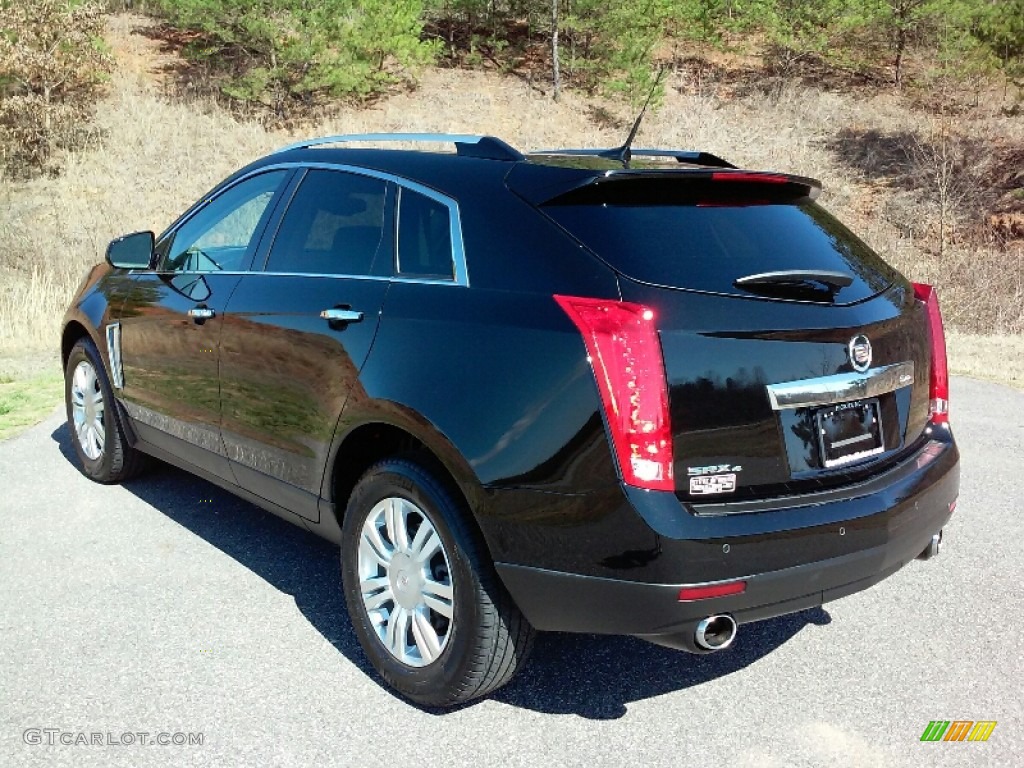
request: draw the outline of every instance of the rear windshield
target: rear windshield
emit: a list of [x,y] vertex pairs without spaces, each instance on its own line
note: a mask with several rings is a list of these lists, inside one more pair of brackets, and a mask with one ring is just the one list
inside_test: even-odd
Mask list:
[[614,199],[620,195],[601,195],[606,199],[547,204],[543,210],[576,238],[625,276],[654,285],[747,296],[752,293],[735,287],[734,281],[742,277],[781,270],[836,271],[848,274],[854,282],[826,300],[844,304],[865,299],[887,288],[897,278],[894,270],[830,214],[806,197],[777,201],[716,197],[702,200],[691,192],[684,201],[669,195],[657,202],[645,193],[643,201]]

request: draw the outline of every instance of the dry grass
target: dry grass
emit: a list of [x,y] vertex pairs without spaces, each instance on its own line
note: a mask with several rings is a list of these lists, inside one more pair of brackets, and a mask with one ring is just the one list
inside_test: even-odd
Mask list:
[[[101,258],[108,239],[131,230],[162,229],[174,216],[227,173],[295,137],[234,117],[213,104],[185,104],[162,97],[154,41],[132,32],[145,19],[124,15],[112,18],[110,35],[118,63],[106,100],[99,106],[97,127],[103,138],[93,148],[66,156],[62,176],[0,185],[0,358],[56,349],[60,318],[86,267]],[[853,167],[833,143],[840,129],[925,135],[935,127],[892,94],[851,96],[801,86],[725,99],[709,88],[697,96],[669,87],[664,107],[647,118],[637,141],[639,145],[697,147],[721,154],[739,164],[801,173],[821,178],[827,187],[822,201],[911,277],[940,283],[945,310],[952,323],[964,329],[1019,333],[1024,327],[1024,254],[1020,249],[950,247],[938,258],[934,243],[928,190],[901,190],[867,166]],[[427,73],[416,92],[396,95],[367,110],[342,109],[302,134],[413,130],[497,134],[523,149],[562,146],[610,146],[621,142],[624,131],[614,125],[631,120],[624,106],[591,100],[570,92],[556,105],[513,76],[436,69]],[[967,129],[974,138],[1024,146],[1024,122],[992,114],[975,113]]]
[[1024,390],[1024,335],[994,335],[965,334],[953,331],[947,334],[947,350],[950,372],[1004,383]]

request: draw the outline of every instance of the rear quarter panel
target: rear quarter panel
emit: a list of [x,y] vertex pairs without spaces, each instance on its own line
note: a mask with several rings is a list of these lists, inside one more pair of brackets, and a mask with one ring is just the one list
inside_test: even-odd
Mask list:
[[553,298],[556,293],[619,298],[616,275],[499,183],[481,192],[472,206],[460,201],[470,287],[395,281],[388,292],[374,345],[347,402],[336,432],[335,445],[363,423],[380,420],[402,427],[420,439],[442,460],[458,482],[490,544],[497,544],[491,533],[501,518],[531,518],[558,526],[579,512],[568,508],[558,495],[580,498],[599,491],[619,490],[616,470],[608,447],[598,393],[581,335]]

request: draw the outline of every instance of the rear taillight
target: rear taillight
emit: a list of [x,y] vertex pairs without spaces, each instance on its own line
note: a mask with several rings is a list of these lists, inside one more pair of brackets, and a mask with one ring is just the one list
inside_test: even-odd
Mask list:
[[943,324],[936,291],[933,286],[921,283],[912,283],[916,298],[924,304],[926,309],[931,345],[930,392],[930,419],[934,424],[948,424],[949,393],[947,359]]
[[582,333],[599,391],[621,473],[626,484],[650,490],[674,490],[673,457],[665,368],[652,310],[642,305],[611,300],[572,297],[556,295],[555,299]]

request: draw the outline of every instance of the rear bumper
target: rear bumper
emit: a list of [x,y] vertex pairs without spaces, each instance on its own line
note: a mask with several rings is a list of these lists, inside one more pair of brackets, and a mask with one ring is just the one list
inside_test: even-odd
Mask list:
[[[661,643],[683,647],[697,622],[710,615],[726,613],[742,624],[804,610],[873,586],[921,554],[950,518],[959,487],[959,456],[949,433],[929,441],[913,455],[883,476],[887,480],[881,488],[876,480],[862,495],[833,496],[808,506],[801,504],[701,519],[698,528],[687,527],[688,536],[676,538],[659,532],[656,556],[647,568],[632,568],[628,579],[589,575],[507,563],[497,563],[498,572],[519,607],[537,629],[547,630],[636,635]],[[743,594],[679,603],[680,588],[735,579],[747,581]],[[749,518],[776,519],[781,517],[815,524],[732,536],[740,517],[749,530],[759,527]],[[664,512],[641,509],[631,496],[636,512],[649,521],[664,521]],[[678,506],[677,513],[691,525],[698,516]],[[657,578],[644,581],[645,570],[650,570]],[[819,557],[822,552],[833,552],[835,556]],[[678,578],[664,579],[665,574],[678,574]]]

